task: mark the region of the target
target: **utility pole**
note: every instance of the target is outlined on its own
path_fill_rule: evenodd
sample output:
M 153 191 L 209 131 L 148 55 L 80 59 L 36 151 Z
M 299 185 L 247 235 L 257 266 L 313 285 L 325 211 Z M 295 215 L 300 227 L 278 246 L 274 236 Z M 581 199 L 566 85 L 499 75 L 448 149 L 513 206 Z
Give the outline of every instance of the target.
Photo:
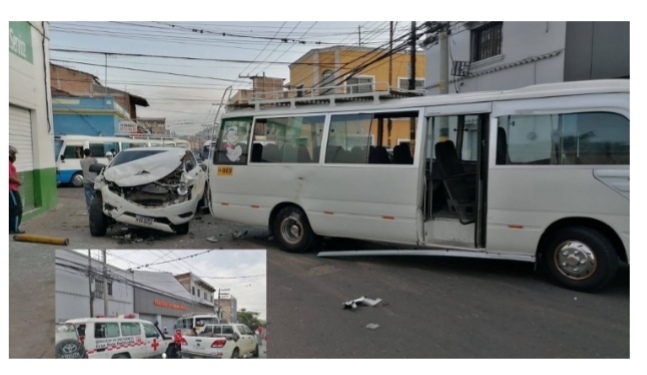
M 358 25 L 358 34 L 359 42 L 359 46 L 361 46 L 361 26 Z
M 440 47 L 440 77 L 439 84 L 440 94 L 448 94 L 449 70 L 448 66 L 449 62 L 448 49 L 448 31 L 447 29 L 448 23 L 444 22 L 441 25 L 439 41 Z
M 105 93 L 106 97 L 108 93 L 108 88 L 107 83 L 108 85 L 107 76 L 107 59 L 108 55 L 106 52 L 105 57 L 105 80 L 104 84 L 105 88 Z
M 393 41 L 394 27 L 394 23 L 392 20 L 390 23 L 390 31 L 389 52 L 389 89 L 392 85 L 392 69 Z
M 92 278 L 91 251 L 92 250 L 88 249 L 88 277 L 89 283 L 90 303 L 90 317 L 94 317 L 93 304 L 94 298 L 94 294 L 92 290 Z
M 411 53 L 411 69 L 409 83 L 409 90 L 415 90 L 416 64 L 416 23 L 414 20 L 411 24 L 411 39 L 410 43 Z
M 108 308 L 108 281 L 107 262 L 106 249 L 102 249 L 103 259 L 103 287 L 104 309 L 104 316 L 107 317 L 109 309 Z

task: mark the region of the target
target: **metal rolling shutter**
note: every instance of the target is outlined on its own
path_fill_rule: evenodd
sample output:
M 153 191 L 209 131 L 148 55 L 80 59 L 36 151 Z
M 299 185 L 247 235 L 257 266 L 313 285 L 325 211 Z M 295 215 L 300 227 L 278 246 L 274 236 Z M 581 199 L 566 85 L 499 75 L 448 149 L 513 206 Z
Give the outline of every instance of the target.
M 19 173 L 34 170 L 33 150 L 31 119 L 31 111 L 18 107 L 9 105 L 9 144 L 17 148 L 18 152 L 18 156 L 15 165 Z
M 15 166 L 19 174 L 25 172 L 23 184 L 20 188 L 20 193 L 23 205 L 23 212 L 26 212 L 36 207 L 35 196 L 35 189 L 33 177 L 34 164 L 32 135 L 31 112 L 26 109 L 10 105 L 9 108 L 9 144 L 15 147 L 18 151 Z

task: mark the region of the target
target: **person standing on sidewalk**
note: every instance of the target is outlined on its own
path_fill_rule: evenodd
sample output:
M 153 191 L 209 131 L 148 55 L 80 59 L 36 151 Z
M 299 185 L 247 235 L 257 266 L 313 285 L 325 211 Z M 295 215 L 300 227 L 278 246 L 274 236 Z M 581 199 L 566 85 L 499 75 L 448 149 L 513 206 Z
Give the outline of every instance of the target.
M 90 211 L 91 202 L 95 196 L 94 184 L 96 175 L 97 174 L 89 171 L 90 166 L 98 163 L 97 159 L 93 157 L 90 149 L 86 148 L 83 152 L 85 157 L 80 162 L 83 174 L 83 181 L 86 203 L 87 210 Z
M 17 149 L 13 146 L 9 145 L 9 150 L 9 194 L 9 233 L 12 234 L 26 233 L 18 228 L 19 227 L 22 217 L 23 206 L 19 192 L 19 186 L 23 184 L 19 177 L 14 163 L 16 159 Z

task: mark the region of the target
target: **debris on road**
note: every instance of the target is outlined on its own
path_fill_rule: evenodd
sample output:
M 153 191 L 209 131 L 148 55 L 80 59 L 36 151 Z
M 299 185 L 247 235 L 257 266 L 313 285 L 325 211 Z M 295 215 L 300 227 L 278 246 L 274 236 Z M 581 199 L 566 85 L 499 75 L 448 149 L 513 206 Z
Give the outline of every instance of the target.
M 379 324 L 374 323 L 371 323 L 367 324 L 366 328 L 369 329 L 377 329 L 379 326 Z
M 219 241 L 215 236 L 210 237 L 206 238 L 207 241 L 215 243 Z
M 248 231 L 246 230 L 243 232 L 235 231 L 233 234 L 233 238 L 238 239 L 242 238 L 247 235 Z
M 148 242 L 154 242 L 157 238 L 153 235 L 149 235 L 145 238 L 137 233 L 131 233 L 127 232 L 123 227 L 122 230 L 123 235 L 115 235 L 111 238 L 118 240 L 118 244 L 128 244 L 141 243 L 145 241 Z
M 348 301 L 344 303 L 344 309 L 356 309 L 358 304 L 364 304 L 364 305 L 372 307 L 376 305 L 382 301 L 381 299 L 375 299 L 375 300 L 367 298 L 363 296 L 357 299 Z

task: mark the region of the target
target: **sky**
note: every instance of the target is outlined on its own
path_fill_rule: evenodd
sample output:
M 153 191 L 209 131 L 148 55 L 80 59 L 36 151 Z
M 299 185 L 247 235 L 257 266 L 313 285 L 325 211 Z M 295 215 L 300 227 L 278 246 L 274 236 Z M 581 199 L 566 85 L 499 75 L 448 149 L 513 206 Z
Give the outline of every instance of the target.
M 244 21 L 200 22 L 172 21 L 137 22 L 123 21 L 99 22 L 72 22 L 50 21 L 50 61 L 54 63 L 95 75 L 102 84 L 143 97 L 149 102 L 149 107 L 137 106 L 137 117 L 164 117 L 171 129 L 179 135 L 190 135 L 213 125 L 225 88 L 232 87 L 227 96 L 239 89 L 251 88 L 250 76 L 262 76 L 282 78 L 289 82 L 289 65 L 312 49 L 343 45 L 371 47 L 388 46 L 390 25 L 389 21 L 347 21 L 343 22 L 301 21 L 250 22 Z M 394 22 L 394 38 L 410 32 L 411 21 Z
M 237 299 L 238 310 L 244 308 L 248 311 L 258 312 L 260 319 L 264 320 L 268 319 L 266 297 L 267 291 L 266 250 L 242 250 L 202 249 L 184 250 L 172 249 L 138 250 L 109 249 L 107 262 L 116 267 L 126 270 L 130 269 L 145 271 L 170 272 L 175 275 L 190 272 L 199 277 L 217 289 L 226 290 Z M 93 258 L 99 259 L 101 250 L 92 250 Z M 83 254 L 87 256 L 87 250 L 75 250 Z

